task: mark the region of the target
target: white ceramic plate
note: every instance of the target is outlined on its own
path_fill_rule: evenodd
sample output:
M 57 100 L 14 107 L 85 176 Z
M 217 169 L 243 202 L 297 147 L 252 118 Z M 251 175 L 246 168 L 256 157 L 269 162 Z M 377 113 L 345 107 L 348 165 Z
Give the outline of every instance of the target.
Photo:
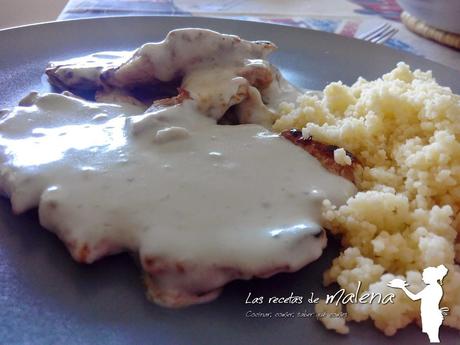
M 40 227 L 34 212 L 18 217 L 11 214 L 9 201 L 0 198 L 0 344 L 93 344 L 324 344 L 380 344 L 429 343 L 418 327 L 413 325 L 401 331 L 393 338 L 388 338 L 375 330 L 369 322 L 353 325 L 349 336 L 340 336 L 325 330 L 314 318 L 249 318 L 245 316 L 248 311 L 289 312 L 313 311 L 313 305 L 245 305 L 248 293 L 259 296 L 287 296 L 291 293 L 308 296 L 313 292 L 318 296 L 325 296 L 326 291 L 321 285 L 321 275 L 337 252 L 337 246 L 331 240 L 328 249 L 321 259 L 295 274 L 281 274 L 267 280 L 241 281 L 230 284 L 219 299 L 211 303 L 180 310 L 163 309 L 146 301 L 139 271 L 128 255 L 117 255 L 88 266 L 75 263 L 57 238 Z M 261 39 L 274 41 L 280 48 L 270 59 L 280 67 L 288 79 L 301 86 L 312 89 L 321 88 L 331 81 L 340 80 L 349 84 L 359 76 L 374 78 L 391 69 L 398 61 L 405 60 L 414 67 L 432 69 L 439 82 L 460 93 L 460 80 L 458 72 L 421 58 L 383 47 L 326 33 L 274 25 L 227 20 L 186 17 L 120 17 L 51 23 L 0 31 L 0 107 L 15 105 L 20 98 L 31 90 L 46 91 L 50 88 L 42 73 L 48 61 L 67 58 L 96 51 L 132 49 L 147 41 L 162 39 L 169 30 L 181 27 L 202 27 L 239 35 L 247 39 Z M 458 332 L 442 326 L 440 336 L 443 344 L 458 344 Z

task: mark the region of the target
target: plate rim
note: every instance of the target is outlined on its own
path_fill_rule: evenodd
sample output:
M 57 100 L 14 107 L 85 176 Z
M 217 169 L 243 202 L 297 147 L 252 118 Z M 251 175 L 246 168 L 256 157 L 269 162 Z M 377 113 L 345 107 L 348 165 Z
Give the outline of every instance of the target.
M 368 47 L 375 50 L 376 49 L 389 50 L 401 56 L 401 60 L 405 56 L 435 65 L 438 68 L 446 69 L 456 73 L 460 73 L 460 71 L 436 61 L 430 59 L 424 56 L 410 52 L 386 46 L 382 44 L 376 44 L 354 37 L 346 36 L 330 32 L 301 27 L 294 26 L 278 23 L 261 22 L 242 19 L 204 16 L 172 15 L 135 15 L 120 15 L 98 16 L 93 16 L 82 18 L 75 18 L 59 20 L 46 21 L 35 23 L 21 25 L 0 29 L 0 37 L 11 33 L 23 30 L 33 30 L 36 28 L 73 24 L 81 22 L 119 21 L 128 20 L 149 20 L 160 19 L 164 20 L 171 19 L 176 20 L 180 19 L 217 22 L 227 22 L 244 23 L 244 25 L 267 26 L 283 30 L 306 31 L 313 35 L 329 37 L 331 39 L 348 40 L 364 47 Z

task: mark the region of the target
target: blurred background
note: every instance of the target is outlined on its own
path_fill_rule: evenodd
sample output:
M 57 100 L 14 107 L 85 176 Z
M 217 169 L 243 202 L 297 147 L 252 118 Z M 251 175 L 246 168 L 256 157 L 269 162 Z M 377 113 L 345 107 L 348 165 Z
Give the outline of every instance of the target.
M 76 19 L 107 16 L 170 15 L 216 17 L 264 22 L 300 27 L 316 30 L 324 31 L 365 40 L 422 56 L 453 68 L 460 70 L 460 0 L 273 0 L 0 0 L 0 29 L 21 25 L 46 21 Z
M 68 0 L 0 0 L 0 29 L 15 26 L 38 22 L 55 20 L 66 4 Z

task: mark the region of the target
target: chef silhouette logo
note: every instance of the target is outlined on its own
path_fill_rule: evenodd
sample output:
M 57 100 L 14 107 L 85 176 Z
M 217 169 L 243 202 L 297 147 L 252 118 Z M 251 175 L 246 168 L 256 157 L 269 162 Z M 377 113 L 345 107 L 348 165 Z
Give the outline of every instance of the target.
M 444 319 L 444 316 L 447 315 L 448 308 L 440 308 L 439 305 L 443 295 L 442 283 L 443 279 L 447 274 L 448 270 L 443 264 L 438 266 L 425 268 L 422 275 L 422 279 L 426 286 L 423 290 L 417 293 L 413 293 L 407 289 L 408 283 L 401 279 L 394 279 L 387 284 L 389 287 L 402 289 L 409 298 L 414 301 L 421 300 L 420 310 L 421 309 L 422 332 L 428 335 L 430 343 L 439 343 L 439 329 Z

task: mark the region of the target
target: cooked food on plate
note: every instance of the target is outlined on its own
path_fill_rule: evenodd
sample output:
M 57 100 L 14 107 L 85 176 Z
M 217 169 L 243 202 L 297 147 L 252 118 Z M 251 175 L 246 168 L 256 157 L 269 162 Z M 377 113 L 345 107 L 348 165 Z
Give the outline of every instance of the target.
M 118 55 L 111 53 L 101 53 L 51 64 L 47 72 L 52 83 L 78 93 L 93 88 L 97 102 L 85 100 L 73 94 L 31 94 L 3 117 L 0 125 L 2 154 L 1 188 L 10 198 L 14 212 L 20 213 L 37 206 L 41 225 L 59 235 L 76 261 L 89 263 L 108 255 L 124 251 L 135 252 L 144 271 L 149 297 L 158 304 L 177 307 L 208 301 L 217 297 L 224 285 L 231 280 L 270 276 L 279 272 L 296 271 L 320 256 L 327 240 L 320 219 L 321 200 L 327 198 L 340 205 L 357 192 L 353 183 L 321 166 L 334 168 L 333 152 L 317 152 L 325 157 L 320 161 L 269 129 L 275 120 L 276 101 L 284 93 L 298 93 L 264 57 L 276 47 L 272 43 L 244 41 L 237 37 L 200 29 L 171 31 L 163 42 L 147 44 L 128 55 L 125 61 L 106 62 L 105 57 Z M 146 99 L 137 99 L 137 91 L 145 85 L 149 89 L 169 88 L 174 79 L 178 82 L 176 94 L 144 104 Z M 111 103 L 100 102 L 100 93 L 111 94 Z
M 180 307 L 214 300 L 227 283 L 236 279 L 266 278 L 280 272 L 294 272 L 320 257 L 327 241 L 324 228 L 341 238 L 344 249 L 324 276 L 325 285 L 336 283 L 347 291 L 355 291 L 359 281 L 367 292 L 384 292 L 393 278 L 404 279 L 415 286 L 422 285 L 420 272 L 427 266 L 444 264 L 451 270 L 445 281 L 445 305 L 451 309 L 444 323 L 460 329 L 460 295 L 452 291 L 460 289 L 460 272 L 455 262 L 457 229 L 460 200 L 460 162 L 457 118 L 460 111 L 460 97 L 436 83 L 429 73 L 414 71 L 401 62 L 392 72 L 375 81 L 359 80 L 350 87 L 339 82 L 328 85 L 323 92 L 311 93 L 290 84 L 266 58 L 277 48 L 272 42 L 250 41 L 204 29 L 172 30 L 161 43 L 147 43 L 134 51 L 103 52 L 50 63 L 45 70 L 51 84 L 61 93 L 30 94 L 0 117 L 0 189 L 11 201 L 13 211 L 18 214 L 37 207 L 41 225 L 61 238 L 76 262 L 91 263 L 103 257 L 126 251 L 133 253 L 142 268 L 148 297 L 158 305 Z M 397 304 L 346 304 L 349 320 L 360 321 L 370 318 L 388 336 L 419 318 L 417 304 L 399 297 Z M 349 332 L 344 319 L 321 319 L 325 326 L 342 333 Z M 317 311 L 330 310 L 331 306 L 320 302 Z
M 395 69 L 376 80 L 370 82 L 360 77 L 351 87 L 335 81 L 324 89 L 323 98 L 306 94 L 299 97 L 296 103 L 281 103 L 278 117 L 273 127 L 276 132 L 296 128 L 302 131 L 304 137 L 329 145 L 336 145 L 352 153 L 359 163 L 355 168 L 355 183 L 360 192 L 349 199 L 345 205 L 339 206 L 324 200 L 322 213 L 326 228 L 340 237 L 344 250 L 324 274 L 324 285 L 337 283 L 348 292 L 354 292 L 361 281 L 361 293 L 396 293 L 395 303 L 349 304 L 345 306 L 349 320 L 362 321 L 370 318 L 388 336 L 413 322 L 420 322 L 419 304 L 404 296 L 404 292 L 390 288 L 387 283 L 396 278 L 406 280 L 412 291 L 421 291 L 424 286 L 421 272 L 427 267 L 435 267 L 442 264 L 449 268 L 449 272 L 443 281 L 442 307 L 450 308 L 442 323 L 460 330 L 460 278 L 458 234 L 460 230 L 460 96 L 453 94 L 449 88 L 438 85 L 430 72 L 412 71 L 408 65 L 400 62 Z M 343 319 L 322 318 L 327 327 L 345 333 L 349 331 Z M 336 305 L 320 303 L 316 307 L 316 311 L 331 311 Z

